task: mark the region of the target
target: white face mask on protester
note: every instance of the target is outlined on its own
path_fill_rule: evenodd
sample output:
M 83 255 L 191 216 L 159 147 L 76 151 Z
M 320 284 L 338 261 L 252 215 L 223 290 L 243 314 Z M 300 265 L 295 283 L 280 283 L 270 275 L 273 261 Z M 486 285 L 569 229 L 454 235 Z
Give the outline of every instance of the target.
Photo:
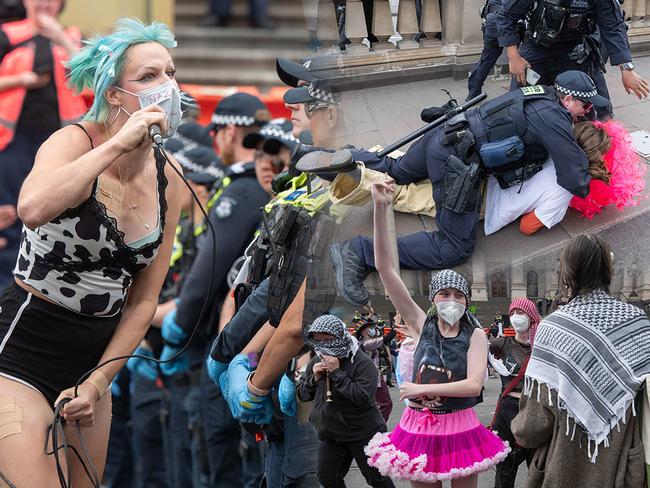
M 464 314 L 466 309 L 465 305 L 459 303 L 454 301 L 441 301 L 436 303 L 436 307 L 438 315 L 447 323 L 452 326 L 456 324 Z
M 530 320 L 528 316 L 521 314 L 515 314 L 510 317 L 510 322 L 517 333 L 524 332 L 529 329 L 530 324 Z
M 182 116 L 181 103 L 181 97 L 179 88 L 171 80 L 162 84 L 134 93 L 119 87 L 114 87 L 121 91 L 137 97 L 139 101 L 141 109 L 151 105 L 157 105 L 166 113 L 167 125 L 167 130 L 163 135 L 164 139 L 174 135 L 181 121 Z M 130 117 L 130 113 L 120 106 L 120 110 L 124 110 Z

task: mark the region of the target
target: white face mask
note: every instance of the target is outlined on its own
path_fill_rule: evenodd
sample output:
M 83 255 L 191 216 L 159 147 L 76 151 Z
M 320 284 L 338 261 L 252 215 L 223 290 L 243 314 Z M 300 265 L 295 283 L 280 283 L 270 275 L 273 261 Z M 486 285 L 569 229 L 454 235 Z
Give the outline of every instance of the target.
M 166 113 L 167 125 L 168 129 L 163 135 L 164 139 L 174 135 L 181 121 L 182 116 L 181 103 L 181 98 L 179 88 L 171 80 L 161 84 L 135 93 L 128 91 L 116 86 L 119 90 L 137 97 L 139 101 L 141 109 L 151 105 L 157 105 Z M 120 110 L 124 110 L 130 116 L 131 114 L 120 106 Z
M 519 333 L 524 332 L 529 329 L 530 324 L 529 317 L 525 315 L 519 314 L 515 314 L 510 317 L 510 322 L 515 330 L 515 331 Z
M 436 307 L 438 315 L 447 323 L 452 326 L 456 324 L 464 314 L 466 309 L 466 306 L 454 301 L 442 301 L 437 303 L 436 302 Z

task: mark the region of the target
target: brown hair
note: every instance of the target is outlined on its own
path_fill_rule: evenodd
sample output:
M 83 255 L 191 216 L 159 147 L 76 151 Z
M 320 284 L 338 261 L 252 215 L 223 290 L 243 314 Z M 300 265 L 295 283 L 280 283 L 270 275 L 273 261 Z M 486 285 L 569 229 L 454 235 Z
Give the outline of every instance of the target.
M 603 158 L 605 154 L 611 147 L 611 141 L 609 136 L 603 128 L 598 128 L 591 122 L 579 122 L 574 125 L 574 136 L 577 143 L 582 149 L 586 153 L 589 164 L 589 172 L 592 178 L 600 180 L 608 184 L 611 176 L 606 166 Z
M 608 294 L 613 272 L 612 260 L 609 247 L 603 239 L 595 235 L 589 234 L 580 234 L 572 238 L 563 249 L 560 260 L 560 284 L 568 298 L 572 299 L 579 295 L 598 289 L 604 289 Z

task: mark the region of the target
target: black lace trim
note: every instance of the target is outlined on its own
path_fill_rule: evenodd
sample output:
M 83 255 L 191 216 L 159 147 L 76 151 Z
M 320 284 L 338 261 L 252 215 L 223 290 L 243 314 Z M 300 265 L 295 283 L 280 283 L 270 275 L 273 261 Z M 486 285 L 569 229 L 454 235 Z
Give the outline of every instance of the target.
M 118 228 L 116 219 L 108 215 L 106 206 L 95 198 L 97 179 L 93 185 L 91 196 L 77 207 L 64 211 L 57 219 L 74 218 L 84 206 L 88 206 L 100 221 L 104 223 L 107 231 L 107 238 L 111 240 L 116 244 L 117 250 L 109 260 L 101 258 L 91 263 L 76 261 L 64 263 L 55 263 L 50 260 L 43 260 L 56 271 L 69 271 L 74 272 L 93 271 L 109 267 L 115 267 L 115 261 L 133 277 L 143 268 L 137 261 L 137 256 L 150 250 L 152 251 L 159 247 L 163 239 L 167 209 L 166 190 L 168 183 L 164 170 L 166 160 L 156 157 L 158 202 L 160 217 L 160 234 L 156 240 L 133 249 L 125 243 L 125 234 Z

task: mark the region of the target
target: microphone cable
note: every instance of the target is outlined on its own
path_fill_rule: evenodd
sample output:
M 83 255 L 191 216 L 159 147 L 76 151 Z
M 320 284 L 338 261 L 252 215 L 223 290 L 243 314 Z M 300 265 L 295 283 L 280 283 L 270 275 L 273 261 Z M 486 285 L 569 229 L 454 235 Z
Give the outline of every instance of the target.
M 170 160 L 162 144 L 162 138 L 156 137 L 155 128 L 150 128 L 150 134 L 153 140 L 154 156 L 157 164 L 163 164 L 167 163 L 180 178 L 192 194 L 193 199 L 198 205 L 210 230 L 212 241 L 212 254 L 210 280 L 206 296 L 202 306 L 197 320 L 187 341 L 177 353 L 168 359 L 162 360 L 139 354 L 125 355 L 111 358 L 97 365 L 82 375 L 74 386 L 74 397 L 78 397 L 78 388 L 93 372 L 114 361 L 136 358 L 148 360 L 160 364 L 171 362 L 183 354 L 188 348 L 192 341 L 205 314 L 214 284 L 214 275 L 216 256 L 216 234 L 207 212 L 201 203 L 198 197 L 183 175 Z M 85 462 L 79 452 L 67 442 L 64 430 L 65 421 L 61 413 L 63 406 L 71 401 L 71 398 L 64 398 L 55 406 L 53 420 L 46 433 L 45 448 L 45 454 L 54 456 L 59 480 L 61 488 L 71 488 L 69 462 L 67 462 L 67 479 L 59 458 L 59 451 L 63 449 L 67 460 L 68 448 L 75 454 L 91 482 L 93 488 L 100 488 L 101 480 L 87 451 L 83 438 L 79 421 L 75 421 L 75 429 Z M 51 442 L 52 450 L 47 452 L 48 438 Z M 4 481 L 11 485 L 0 472 Z

